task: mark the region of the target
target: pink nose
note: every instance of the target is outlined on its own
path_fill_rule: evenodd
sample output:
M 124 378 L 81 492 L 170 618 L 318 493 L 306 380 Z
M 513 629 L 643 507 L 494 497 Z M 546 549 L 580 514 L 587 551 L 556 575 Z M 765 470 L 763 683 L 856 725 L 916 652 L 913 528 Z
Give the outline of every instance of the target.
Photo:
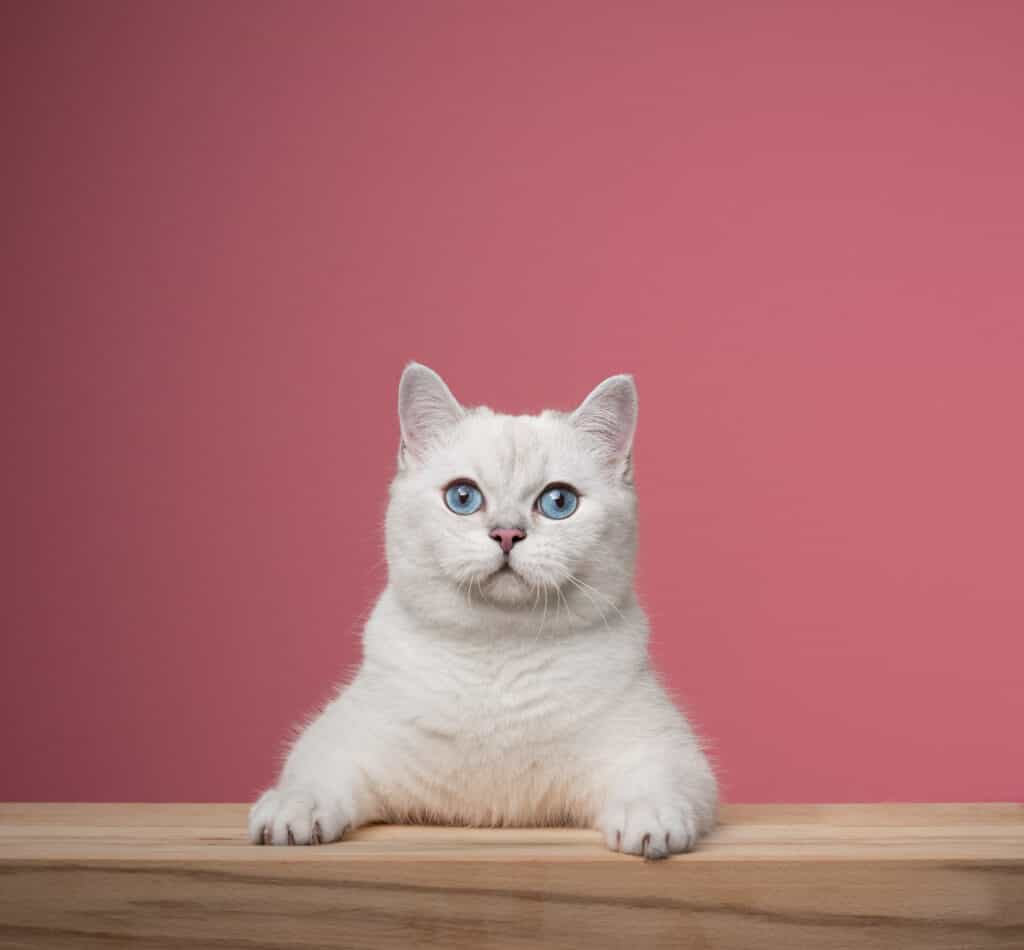
M 511 529 L 499 528 L 491 531 L 489 536 L 500 543 L 503 552 L 507 554 L 510 552 L 514 544 L 526 537 L 526 533 L 519 529 Z

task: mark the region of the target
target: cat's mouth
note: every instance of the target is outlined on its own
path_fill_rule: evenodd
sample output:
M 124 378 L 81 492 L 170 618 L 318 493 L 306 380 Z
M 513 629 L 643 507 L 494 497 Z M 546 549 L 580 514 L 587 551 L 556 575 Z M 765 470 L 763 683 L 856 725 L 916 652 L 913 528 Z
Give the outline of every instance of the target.
M 528 580 L 506 559 L 503 563 L 492 571 L 486 578 L 483 585 L 485 592 L 489 599 L 507 603 L 518 602 L 531 590 Z
M 519 572 L 518 573 L 507 560 L 492 572 L 487 578 L 488 581 L 495 581 L 504 578 L 513 578 L 525 584 L 525 580 Z

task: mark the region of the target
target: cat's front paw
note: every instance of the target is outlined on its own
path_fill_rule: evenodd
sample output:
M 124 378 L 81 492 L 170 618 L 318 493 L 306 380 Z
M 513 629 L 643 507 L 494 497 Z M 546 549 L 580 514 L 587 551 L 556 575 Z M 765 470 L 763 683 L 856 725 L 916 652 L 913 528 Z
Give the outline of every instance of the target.
M 666 858 L 671 854 L 691 851 L 695 845 L 701 829 L 693 807 L 685 800 L 662 804 L 649 799 L 640 798 L 631 800 L 614 800 L 608 804 L 598 822 L 609 849 L 650 859 Z
M 249 817 L 249 836 L 253 844 L 294 845 L 308 845 L 323 844 L 339 840 L 352 823 L 346 811 L 335 799 L 309 787 L 292 786 L 268 789 L 252 806 Z

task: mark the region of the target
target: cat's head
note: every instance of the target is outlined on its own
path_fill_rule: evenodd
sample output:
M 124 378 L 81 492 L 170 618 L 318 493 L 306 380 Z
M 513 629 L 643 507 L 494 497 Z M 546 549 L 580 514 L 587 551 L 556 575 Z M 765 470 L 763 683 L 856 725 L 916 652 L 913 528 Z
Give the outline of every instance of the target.
M 537 416 L 512 416 L 460 405 L 438 374 L 415 362 L 405 369 L 399 386 L 400 467 L 392 485 L 386 527 L 390 581 L 402 599 L 422 613 L 445 623 L 475 607 L 506 612 L 534 610 L 549 601 L 552 614 L 564 604 L 569 615 L 594 619 L 615 609 L 632 588 L 636 527 L 636 506 L 631 470 L 631 451 L 637 416 L 637 392 L 631 376 L 619 375 L 605 380 L 571 413 L 546 411 Z

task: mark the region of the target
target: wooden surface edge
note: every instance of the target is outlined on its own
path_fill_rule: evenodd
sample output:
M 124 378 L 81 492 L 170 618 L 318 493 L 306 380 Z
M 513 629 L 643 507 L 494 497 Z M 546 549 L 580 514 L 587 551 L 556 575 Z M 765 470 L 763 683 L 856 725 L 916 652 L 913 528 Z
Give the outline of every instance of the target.
M 361 830 L 344 842 L 320 848 L 272 848 L 247 845 L 244 836 L 245 805 L 0 805 L 0 948 L 169 948 L 311 950 L 324 947 L 439 948 L 693 948 L 697 950 L 788 950 L 805 946 L 826 950 L 1021 950 L 1024 946 L 1024 806 L 1000 802 L 988 805 L 726 806 L 722 826 L 696 852 L 658 863 L 610 853 L 592 831 L 564 829 L 467 829 L 379 826 Z

